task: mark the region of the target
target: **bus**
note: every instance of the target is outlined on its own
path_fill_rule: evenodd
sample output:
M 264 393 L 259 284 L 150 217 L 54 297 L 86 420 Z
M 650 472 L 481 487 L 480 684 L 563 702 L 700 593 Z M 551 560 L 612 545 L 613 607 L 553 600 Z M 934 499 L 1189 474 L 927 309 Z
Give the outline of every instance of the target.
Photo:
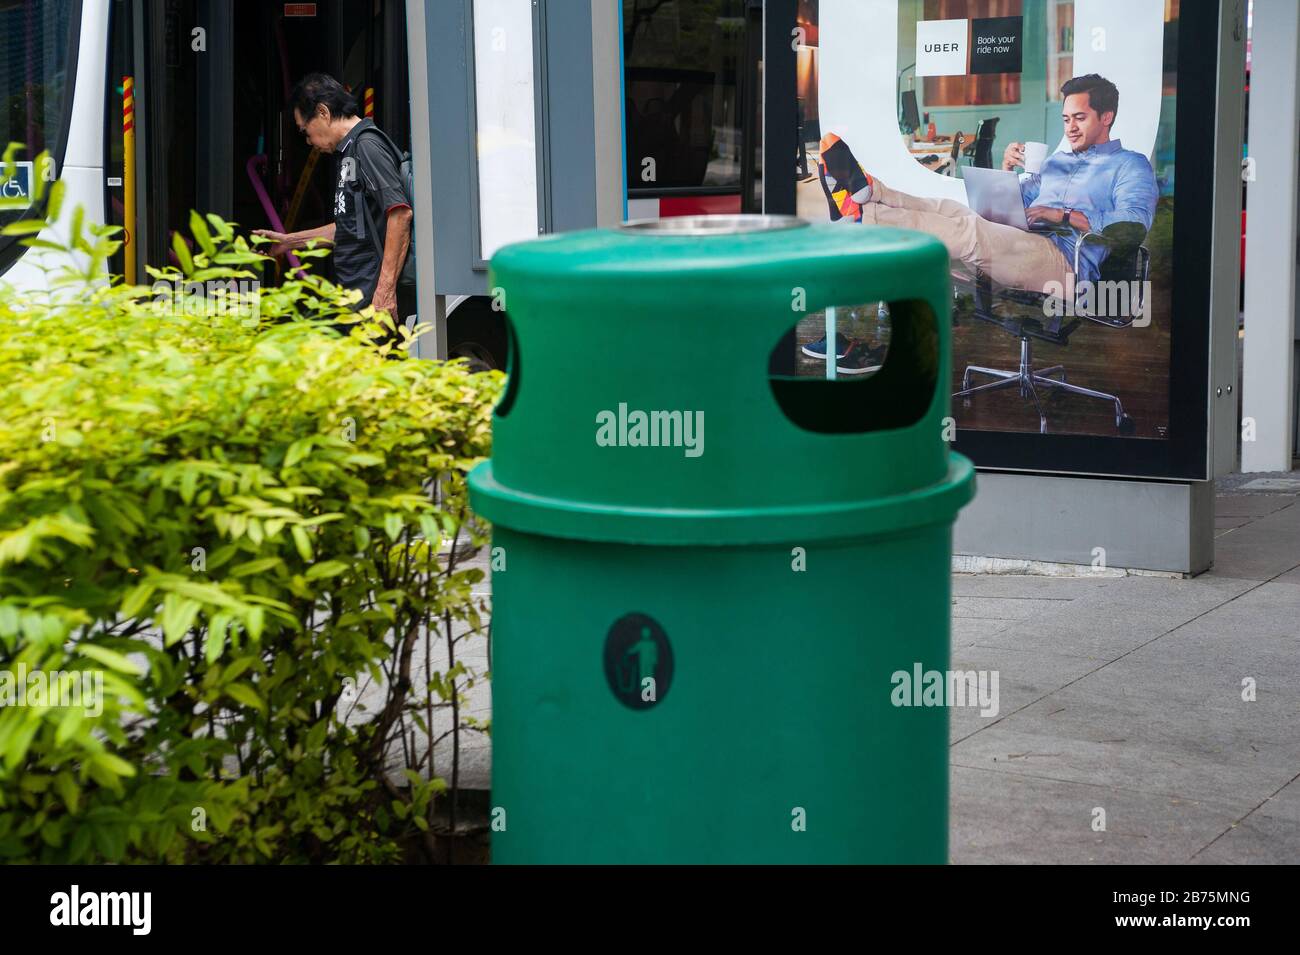
M 300 229 L 330 221 L 335 162 L 311 149 L 298 133 L 287 100 L 294 81 L 310 71 L 329 72 L 352 90 L 368 115 L 403 147 L 474 133 L 438 111 L 412 107 L 438 58 L 452 59 L 477 88 L 491 78 L 472 75 L 457 41 L 431 43 L 425 33 L 432 6 L 401 0 L 319 0 L 309 3 L 244 0 L 0 0 L 0 136 L 20 145 L 18 173 L 3 185 L 7 196 L 30 196 L 33 176 L 54 174 L 66 184 L 64 212 L 81 205 L 89 220 L 123 226 L 134 254 L 133 282 L 147 282 L 146 267 L 173 263 L 172 235 L 186 232 L 190 210 L 216 213 L 244 228 Z M 762 0 L 588 0 L 590 15 L 612 17 L 620 32 L 609 40 L 622 64 L 623 97 L 610 96 L 624 143 L 623 216 L 631 219 L 760 209 Z M 436 316 L 442 323 L 433 357 L 465 357 L 478 367 L 504 367 L 507 348 L 503 317 L 480 282 L 438 288 Z M 0 281 L 17 288 L 40 287 L 39 257 L 13 237 L 0 237 Z M 444 0 L 463 7 L 471 24 L 476 4 L 507 8 L 511 0 Z M 0 225 L 43 210 L 37 206 L 0 212 Z M 127 131 L 134 137 L 132 169 L 125 165 Z M 282 268 L 268 263 L 263 282 L 275 283 Z M 111 269 L 125 276 L 127 256 L 120 251 Z M 127 185 L 134 185 L 134 218 L 128 222 Z M 438 218 L 442 211 L 433 203 L 415 216 Z M 421 262 L 421 310 L 429 272 Z M 48 154 L 48 168 L 32 165 L 40 154 Z M 583 0 L 563 0 L 566 15 Z

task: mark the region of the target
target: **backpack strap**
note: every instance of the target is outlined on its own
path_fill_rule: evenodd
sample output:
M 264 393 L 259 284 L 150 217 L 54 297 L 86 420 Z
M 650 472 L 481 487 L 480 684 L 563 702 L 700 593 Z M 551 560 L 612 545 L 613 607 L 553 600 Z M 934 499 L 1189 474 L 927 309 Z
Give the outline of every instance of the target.
M 400 150 L 392 139 L 381 129 L 377 125 L 373 125 L 362 130 L 357 136 L 357 140 L 367 133 L 373 132 L 379 136 L 387 146 L 394 159 L 400 174 L 401 166 L 405 159 L 405 154 Z
M 383 243 L 376 225 L 372 219 L 364 194 L 356 196 L 356 201 L 360 204 L 363 218 L 377 256 L 382 266 L 384 252 Z M 358 132 L 355 142 L 359 142 L 360 138 L 367 133 L 376 133 L 386 144 L 394 159 L 400 176 L 404 155 L 390 137 L 375 124 Z M 402 271 L 399 275 L 399 284 L 406 273 L 408 264 L 404 263 Z M 358 161 L 357 166 L 362 177 L 366 175 L 363 164 Z M 406 195 L 408 202 L 413 198 Z M 408 249 L 408 263 L 410 258 L 410 253 Z M 405 183 L 402 190 L 406 192 Z M 359 158 L 359 148 L 356 156 Z

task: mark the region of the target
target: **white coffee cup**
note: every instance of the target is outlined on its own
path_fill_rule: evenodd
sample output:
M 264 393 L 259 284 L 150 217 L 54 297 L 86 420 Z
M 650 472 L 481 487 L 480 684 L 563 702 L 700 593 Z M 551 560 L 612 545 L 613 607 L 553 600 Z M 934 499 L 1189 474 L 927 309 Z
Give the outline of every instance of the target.
M 1036 174 L 1040 172 L 1047 156 L 1048 148 L 1047 143 L 1030 141 L 1024 144 L 1024 168 L 1027 173 Z

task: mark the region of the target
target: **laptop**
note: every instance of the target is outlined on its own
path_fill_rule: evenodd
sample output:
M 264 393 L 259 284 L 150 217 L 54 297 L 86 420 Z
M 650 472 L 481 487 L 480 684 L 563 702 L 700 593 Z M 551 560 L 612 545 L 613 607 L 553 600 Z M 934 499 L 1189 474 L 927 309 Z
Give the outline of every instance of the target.
M 971 209 L 986 220 L 1014 227 L 1023 231 L 1030 231 L 1021 194 L 1018 175 L 1011 171 L 970 166 L 962 169 L 963 178 L 966 184 L 968 203 Z

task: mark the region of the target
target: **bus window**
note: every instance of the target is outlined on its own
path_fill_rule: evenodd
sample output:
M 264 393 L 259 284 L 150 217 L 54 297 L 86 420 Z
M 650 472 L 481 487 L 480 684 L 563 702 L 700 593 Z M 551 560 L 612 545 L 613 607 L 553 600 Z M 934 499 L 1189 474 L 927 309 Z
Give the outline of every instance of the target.
M 73 80 L 71 65 L 75 63 L 73 44 L 77 41 L 73 0 L 30 0 L 19 3 L 0 1 L 0 122 L 0 151 L 14 141 L 22 146 L 15 158 L 20 163 L 31 163 L 42 151 L 48 151 L 54 164 L 49 171 L 24 166 L 1 188 L 7 198 L 20 198 L 30 188 L 32 176 L 60 170 L 67 135 Z M 0 237 L 0 272 L 26 249 L 13 237 Z M 0 226 L 27 217 L 27 209 L 0 210 Z
M 734 196 L 738 212 L 742 175 L 742 124 L 744 119 L 740 80 L 746 48 L 745 0 L 670 0 L 624 0 L 625 115 L 627 139 L 627 178 L 629 199 L 692 195 Z

